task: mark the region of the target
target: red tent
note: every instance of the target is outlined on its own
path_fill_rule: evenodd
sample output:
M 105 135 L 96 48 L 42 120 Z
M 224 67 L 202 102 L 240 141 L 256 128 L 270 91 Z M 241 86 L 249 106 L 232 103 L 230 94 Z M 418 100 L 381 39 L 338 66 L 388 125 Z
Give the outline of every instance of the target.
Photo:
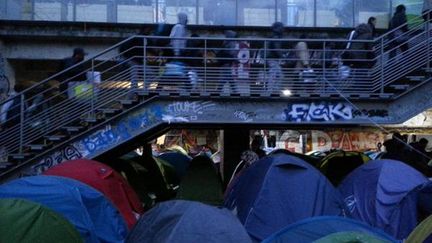
M 79 159 L 77 160 L 73 160 L 62 163 L 47 170 L 44 174 L 49 175 L 61 176 L 71 178 L 82 182 L 90 186 L 103 193 L 118 209 L 130 228 L 136 223 L 138 217 L 137 216 L 142 214 L 144 210 L 140 201 L 137 195 L 123 177 L 118 173 L 108 166 L 95 161 L 84 159 Z

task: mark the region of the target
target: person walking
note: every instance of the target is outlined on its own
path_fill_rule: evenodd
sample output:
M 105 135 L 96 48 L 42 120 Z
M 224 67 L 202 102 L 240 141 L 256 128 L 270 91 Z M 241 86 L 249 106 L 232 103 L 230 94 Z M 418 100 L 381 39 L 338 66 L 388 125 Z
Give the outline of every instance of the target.
M 63 96 L 64 94 L 68 88 L 68 83 L 72 81 L 85 81 L 87 80 L 86 71 L 83 65 L 79 65 L 61 74 L 59 78 L 60 86 L 59 84 L 60 92 Z M 75 48 L 73 51 L 73 55 L 70 57 L 63 59 L 60 66 L 59 71 L 60 72 L 69 68 L 83 61 L 85 56 L 87 54 L 84 50 L 83 48 Z
M 187 26 L 188 21 L 188 17 L 186 13 L 181 12 L 177 14 L 178 20 L 178 22 L 171 30 L 170 36 L 171 40 L 171 45 L 173 49 L 173 53 L 175 57 L 179 57 L 185 49 L 186 48 L 187 40 L 185 39 L 188 35 Z
M 391 48 L 389 59 L 394 58 L 399 47 L 402 53 L 407 51 L 409 47 L 407 42 L 409 38 L 406 34 L 408 31 L 407 18 L 406 13 L 406 9 L 405 5 L 401 4 L 396 7 L 396 10 L 390 22 L 389 30 L 393 32 L 389 35 L 392 40 L 390 43 L 390 50 Z
M 269 68 L 269 73 L 266 88 L 269 93 L 280 92 L 280 84 L 283 79 L 283 75 L 281 67 L 281 60 L 283 59 L 282 42 L 278 40 L 268 42 L 268 47 L 266 48 L 267 52 L 266 57 Z M 283 23 L 279 22 L 275 22 L 272 26 L 272 38 L 277 39 L 282 39 L 283 35 L 284 27 Z

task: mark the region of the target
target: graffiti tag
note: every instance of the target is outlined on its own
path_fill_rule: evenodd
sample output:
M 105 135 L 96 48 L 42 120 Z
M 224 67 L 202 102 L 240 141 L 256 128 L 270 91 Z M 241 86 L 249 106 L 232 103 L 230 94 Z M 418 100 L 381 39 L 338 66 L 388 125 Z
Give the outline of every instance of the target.
M 313 102 L 310 104 L 294 104 L 290 106 L 284 110 L 286 117 L 286 121 L 294 121 L 298 122 L 305 121 L 324 121 L 347 120 L 351 120 L 353 117 L 352 112 L 353 108 L 349 104 L 343 103 L 332 104 L 330 103 L 323 103 L 317 104 Z
M 71 145 L 67 145 L 67 146 L 49 156 L 45 157 L 42 161 L 37 164 L 33 166 L 32 167 L 30 172 L 24 175 L 30 176 L 28 175 L 36 175 L 40 174 L 50 168 L 65 161 L 82 158 L 83 157 L 79 150 L 80 149 L 78 149 Z

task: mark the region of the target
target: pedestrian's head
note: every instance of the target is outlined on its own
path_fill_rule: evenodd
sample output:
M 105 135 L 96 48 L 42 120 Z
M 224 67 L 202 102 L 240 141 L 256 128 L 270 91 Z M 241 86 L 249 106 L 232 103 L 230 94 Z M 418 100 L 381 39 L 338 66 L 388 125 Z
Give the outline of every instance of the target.
M 284 30 L 284 26 L 282 22 L 276 22 L 272 24 L 272 30 L 273 34 L 280 36 L 282 35 Z
M 370 17 L 368 20 L 368 24 L 370 24 L 374 26 L 376 25 L 376 18 L 374 17 Z
M 186 25 L 188 22 L 188 17 L 186 13 L 180 12 L 180 14 L 179 12 L 177 16 L 178 18 L 178 23 L 184 25 Z
M 261 143 L 260 139 L 258 138 L 254 138 L 252 142 L 251 143 L 251 149 L 254 151 L 260 149 Z
M 84 51 L 84 49 L 82 48 L 75 48 L 73 51 L 73 56 L 77 61 L 81 61 L 84 60 L 84 56 L 88 54 Z
M 406 9 L 405 5 L 401 4 L 397 6 L 396 9 L 396 13 L 405 13 Z

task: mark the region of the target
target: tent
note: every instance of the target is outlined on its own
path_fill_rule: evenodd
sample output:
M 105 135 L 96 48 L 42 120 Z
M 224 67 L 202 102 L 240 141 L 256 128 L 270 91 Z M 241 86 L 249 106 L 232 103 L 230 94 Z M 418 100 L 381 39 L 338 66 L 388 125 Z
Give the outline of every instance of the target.
M 176 173 L 178 177 L 178 178 L 182 178 L 185 175 L 189 165 L 192 158 L 179 152 L 166 152 L 159 155 L 158 158 L 162 159 L 168 163 L 175 168 Z
M 66 218 L 74 225 L 86 242 L 122 242 L 127 234 L 127 227 L 123 219 L 114 207 L 101 193 L 90 187 L 78 181 L 62 177 L 50 176 L 34 176 L 17 179 L 0 186 L 0 198 L 18 198 L 25 199 L 42 204 Z
M 104 194 L 115 205 L 122 215 L 130 228 L 134 225 L 137 220 L 138 215 L 142 214 L 144 210 L 137 195 L 124 178 L 110 167 L 101 163 L 95 161 L 84 159 L 78 159 L 65 162 L 50 168 L 43 174 L 62 176 L 80 181 L 96 189 Z
M 398 239 L 405 239 L 417 224 L 418 212 L 419 208 L 429 214 L 432 210 L 426 205 L 431 203 L 432 197 L 431 184 L 427 178 L 413 168 L 401 162 L 392 160 L 376 160 L 368 163 L 358 168 L 349 175 L 342 183 L 339 188 L 351 213 L 352 217 L 365 222 L 375 227 L 380 228 Z
M 327 176 L 328 179 L 336 186 L 352 171 L 370 160 L 368 156 L 363 153 L 359 152 L 338 150 L 333 152 L 329 154 L 321 160 L 319 167 L 322 173 Z
M 150 201 L 162 201 L 171 199 L 175 197 L 177 188 L 180 183 L 174 168 L 162 159 L 153 157 L 135 156 L 136 157 L 125 159 L 117 159 L 110 161 L 104 161 L 109 163 L 110 166 L 125 175 L 128 181 L 138 194 L 142 201 L 148 201 L 147 205 L 149 206 L 153 203 Z
M 225 209 L 221 209 L 196 202 L 177 200 L 158 203 L 155 207 L 144 214 L 130 233 L 125 241 L 128 243 L 187 243 L 196 242 L 217 243 L 221 242 L 228 243 L 245 243 L 252 242 L 244 228 L 238 220 L 232 213 Z
M 295 243 L 305 243 L 314 242 L 318 240 L 324 241 L 326 236 L 335 239 L 340 239 L 341 235 L 332 235 L 335 233 L 345 232 L 343 237 L 347 238 L 355 236 L 356 237 L 360 236 L 366 238 L 373 238 L 381 240 L 381 242 L 397 242 L 395 239 L 378 229 L 376 229 L 366 224 L 352 219 L 332 216 L 323 216 L 319 217 L 315 217 L 306 219 L 295 223 L 288 226 L 282 230 L 274 234 L 262 242 L 267 243 L 292 242 L 289 240 L 295 239 Z M 359 241 L 346 241 L 349 242 L 361 242 Z M 339 242 L 335 240 L 329 242 Z M 345 234 L 349 232 L 351 234 Z
M 277 154 L 260 160 L 251 165 L 234 183 L 225 200 L 225 206 L 235 212 L 240 220 L 244 225 L 249 234 L 256 240 L 262 240 L 286 226 L 298 221 L 309 217 L 325 215 L 343 215 L 345 211 L 344 204 L 339 193 L 323 175 L 311 165 L 296 157 L 284 154 Z
M 208 204 L 218 206 L 223 204 L 223 198 L 222 183 L 221 179 L 218 174 L 213 162 L 210 158 L 204 155 L 200 155 L 195 157 L 191 162 L 189 168 L 187 172 L 180 183 L 176 198 L 177 199 L 187 200 L 192 201 L 197 201 Z
M 312 165 L 316 167 L 320 164 L 320 158 L 314 156 L 302 154 L 294 152 L 284 149 L 275 149 L 268 155 L 273 155 L 282 153 L 285 154 L 294 156 L 299 158 Z
M 417 242 L 431 243 L 432 241 L 432 216 L 429 216 L 418 225 L 409 235 L 405 242 L 408 243 L 419 243 Z
M 54 243 L 62 242 L 67 243 L 79 243 L 83 242 L 79 234 L 74 227 L 64 218 L 60 215 L 41 205 L 30 201 L 19 199 L 0 199 L 0 242 L 15 243 L 31 243 L 35 242 Z
M 334 233 L 314 241 L 314 243 L 354 243 L 352 242 L 359 243 L 386 243 L 390 242 L 390 241 L 382 239 L 379 238 L 365 233 L 361 233 L 353 231 L 346 231 L 342 232 Z

